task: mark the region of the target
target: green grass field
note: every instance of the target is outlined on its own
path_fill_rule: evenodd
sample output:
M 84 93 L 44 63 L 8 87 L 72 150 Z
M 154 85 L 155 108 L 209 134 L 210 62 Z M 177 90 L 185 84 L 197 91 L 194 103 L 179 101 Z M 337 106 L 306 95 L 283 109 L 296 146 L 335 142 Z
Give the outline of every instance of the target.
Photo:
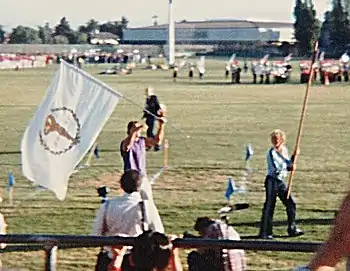
M 130 76 L 96 76 L 143 107 L 144 101 L 144 88 L 153 85 L 161 102 L 167 105 L 169 123 L 166 129 L 166 138 L 170 139 L 169 160 L 171 168 L 162 174 L 153 187 L 155 200 L 168 233 L 181 234 L 186 230 L 192 230 L 196 217 L 205 215 L 218 218 L 217 210 L 227 204 L 224 195 L 228 175 L 240 178 L 244 159 L 244 145 L 251 143 L 255 152 L 251 165 L 255 170 L 248 180 L 246 194 L 233 196 L 235 203 L 246 202 L 250 204 L 250 209 L 232 214 L 230 220 L 242 236 L 257 236 L 264 198 L 265 154 L 270 145 L 268 136 L 271 130 L 279 128 L 287 132 L 287 144 L 291 153 L 294 147 L 306 85 L 298 85 L 298 70 L 294 71 L 293 83 L 283 85 L 254 85 L 250 84 L 232 85 L 224 77 L 224 61 L 207 61 L 207 71 L 202 82 L 197 78 L 189 82 L 186 69 L 179 74 L 178 82 L 173 84 L 171 71 L 149 71 L 137 69 Z M 0 126 L 0 170 L 4 201 L 0 207 L 8 224 L 8 233 L 59 234 L 70 234 L 85 235 L 90 233 L 95 213 L 100 203 L 95 188 L 100 185 L 109 185 L 112 197 L 118 195 L 118 183 L 122 168 L 122 162 L 118 150 L 129 120 L 142 118 L 142 110 L 122 99 L 100 136 L 99 143 L 102 150 L 100 160 L 94 160 L 91 167 L 72 176 L 66 201 L 58 201 L 51 192 L 45 191 L 36 194 L 30 182 L 22 176 L 20 164 L 20 142 L 26 127 L 43 97 L 56 67 L 46 69 L 0 72 Z M 312 88 L 301 143 L 301 152 L 293 185 L 293 193 L 296 199 L 298 224 L 305 232 L 304 236 L 286 241 L 323 241 L 328 234 L 334 214 L 348 186 L 349 179 L 348 166 L 348 155 L 350 151 L 350 142 L 347 137 L 350 129 L 349 84 L 337 83 L 328 87 L 316 85 Z M 306 262 L 311 254 L 247 251 L 249 270 L 288 270 L 292 267 Z M 59 250 L 58 270 L 92 270 L 99 249 Z M 43 270 L 44 252 L 2 253 L 1 258 L 5 267 L 28 270 Z M 275 214 L 275 234 L 286 235 L 286 215 L 282 204 L 278 201 Z M 148 152 L 148 175 L 154 174 L 163 166 L 163 153 Z M 9 206 L 6 188 L 8 170 L 14 170 L 16 179 L 14 208 Z M 91 67 L 86 70 L 95 76 L 103 67 Z M 251 73 L 243 75 L 242 81 L 251 83 Z

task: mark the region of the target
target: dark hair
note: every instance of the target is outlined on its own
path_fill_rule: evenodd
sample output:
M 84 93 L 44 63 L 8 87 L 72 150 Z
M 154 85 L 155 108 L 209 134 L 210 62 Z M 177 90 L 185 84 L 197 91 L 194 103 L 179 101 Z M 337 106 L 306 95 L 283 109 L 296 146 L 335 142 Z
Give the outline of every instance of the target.
M 130 194 L 130 193 L 138 191 L 141 184 L 141 177 L 140 173 L 136 170 L 131 169 L 131 170 L 126 171 L 122 176 L 120 181 L 121 187 L 125 192 Z
M 194 230 L 198 231 L 202 231 L 210 225 L 214 223 L 214 221 L 208 217 L 198 217 L 196 221 L 194 226 Z
M 131 254 L 132 260 L 134 264 L 136 269 L 142 271 L 152 271 L 155 267 L 158 271 L 162 271 L 167 268 L 171 254 L 171 244 L 167 236 L 161 233 L 152 231 L 146 231 L 137 237 L 136 237 L 134 245 Z
M 127 133 L 129 136 L 131 128 L 137 123 L 139 122 L 137 121 L 130 121 L 127 126 Z

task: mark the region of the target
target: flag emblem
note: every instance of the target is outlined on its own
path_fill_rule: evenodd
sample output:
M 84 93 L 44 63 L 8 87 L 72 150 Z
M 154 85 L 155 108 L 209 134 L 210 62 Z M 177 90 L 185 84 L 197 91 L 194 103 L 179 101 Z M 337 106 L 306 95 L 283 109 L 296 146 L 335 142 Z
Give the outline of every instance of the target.
M 72 149 L 76 145 L 80 142 L 80 122 L 73 110 L 66 107 L 61 107 L 57 108 L 51 109 L 51 113 L 46 117 L 43 129 L 39 131 L 39 140 L 44 149 L 55 155 L 60 155 Z

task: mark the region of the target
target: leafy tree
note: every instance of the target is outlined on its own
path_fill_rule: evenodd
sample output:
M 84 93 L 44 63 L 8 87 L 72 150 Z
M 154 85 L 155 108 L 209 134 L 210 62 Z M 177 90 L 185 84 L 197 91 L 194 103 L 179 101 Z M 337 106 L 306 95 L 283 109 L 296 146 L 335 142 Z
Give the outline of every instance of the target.
M 11 34 L 10 35 L 10 39 L 9 43 L 12 44 L 41 44 L 42 40 L 40 39 L 38 30 L 29 27 L 23 26 L 20 25 L 13 29 Z
M 126 28 L 127 28 L 129 21 L 123 16 L 121 19 L 121 21 L 115 21 L 113 22 L 109 21 L 106 23 L 100 25 L 100 31 L 103 32 L 108 32 L 117 35 L 122 41 L 123 37 L 123 33 Z
M 95 32 L 100 30 L 100 27 L 99 22 L 94 20 L 95 19 L 90 19 L 85 25 L 81 25 L 78 30 L 78 32 L 88 34 L 88 35 Z
M 343 0 L 342 2 L 344 9 L 348 14 L 349 16 L 350 14 L 350 0 Z
M 46 44 L 50 44 L 52 43 L 52 39 L 53 31 L 50 26 L 49 23 L 47 23 L 42 27 L 43 26 L 39 26 L 39 36 L 43 43 Z
M 325 49 L 329 48 L 331 42 L 330 38 L 330 34 L 332 25 L 331 20 L 331 16 L 330 11 L 326 11 L 324 15 L 324 21 L 322 24 L 321 30 L 320 33 L 320 47 Z
M 295 38 L 298 42 L 299 54 L 303 56 L 306 56 L 311 54 L 315 43 L 319 38 L 320 27 L 320 23 L 316 16 L 316 11 L 312 2 L 312 0 L 296 0 L 294 11 L 295 23 L 294 22 L 295 34 Z
M 328 24 L 329 33 L 329 37 L 332 47 L 338 50 L 343 50 L 346 45 L 350 42 L 350 31 L 348 13 L 344 8 L 341 0 L 332 0 L 332 10 L 328 13 L 328 20 L 324 23 Z
M 5 39 L 6 32 L 5 31 L 3 25 L 0 25 L 0 44 L 4 43 Z
M 61 18 L 60 22 L 55 28 L 55 36 L 61 35 L 62 36 L 67 36 L 67 34 L 69 34 L 74 30 L 72 30 L 68 21 L 65 16 L 64 18 Z
M 69 41 L 67 37 L 62 35 L 56 35 L 58 36 L 54 36 L 53 39 L 53 43 L 56 44 L 69 44 Z
M 117 26 L 116 22 L 111 22 L 109 21 L 100 25 L 100 32 L 107 32 L 117 35 Z
M 79 33 L 77 39 L 77 44 L 87 44 L 88 42 L 88 34 L 84 33 Z

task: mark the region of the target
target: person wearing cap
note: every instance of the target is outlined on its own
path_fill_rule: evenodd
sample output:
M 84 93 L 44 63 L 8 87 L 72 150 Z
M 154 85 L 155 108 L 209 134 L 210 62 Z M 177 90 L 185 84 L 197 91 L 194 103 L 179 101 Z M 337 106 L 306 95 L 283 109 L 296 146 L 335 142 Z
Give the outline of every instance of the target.
M 154 133 L 154 129 L 156 118 L 156 117 L 160 117 L 161 106 L 160 105 L 158 98 L 155 94 L 153 89 L 151 87 L 147 87 L 145 91 L 146 99 L 145 110 L 143 111 L 143 115 L 142 119 L 145 119 L 145 122 L 148 127 L 147 132 L 147 138 L 153 138 L 155 137 Z M 154 151 L 160 151 L 160 147 L 157 143 L 154 147 Z M 151 149 L 148 146 L 146 150 L 147 150 Z
M 188 255 L 187 260 L 189 268 L 189 271 L 203 271 L 201 270 L 212 271 L 224 270 L 233 271 L 242 271 L 246 270 L 246 259 L 244 250 L 236 249 L 223 249 L 201 248 L 196 251 L 193 251 Z M 214 220 L 208 217 L 198 217 L 193 228 L 199 233 L 201 239 L 202 238 L 232 240 L 240 240 L 240 237 L 237 231 L 231 226 L 219 220 Z

